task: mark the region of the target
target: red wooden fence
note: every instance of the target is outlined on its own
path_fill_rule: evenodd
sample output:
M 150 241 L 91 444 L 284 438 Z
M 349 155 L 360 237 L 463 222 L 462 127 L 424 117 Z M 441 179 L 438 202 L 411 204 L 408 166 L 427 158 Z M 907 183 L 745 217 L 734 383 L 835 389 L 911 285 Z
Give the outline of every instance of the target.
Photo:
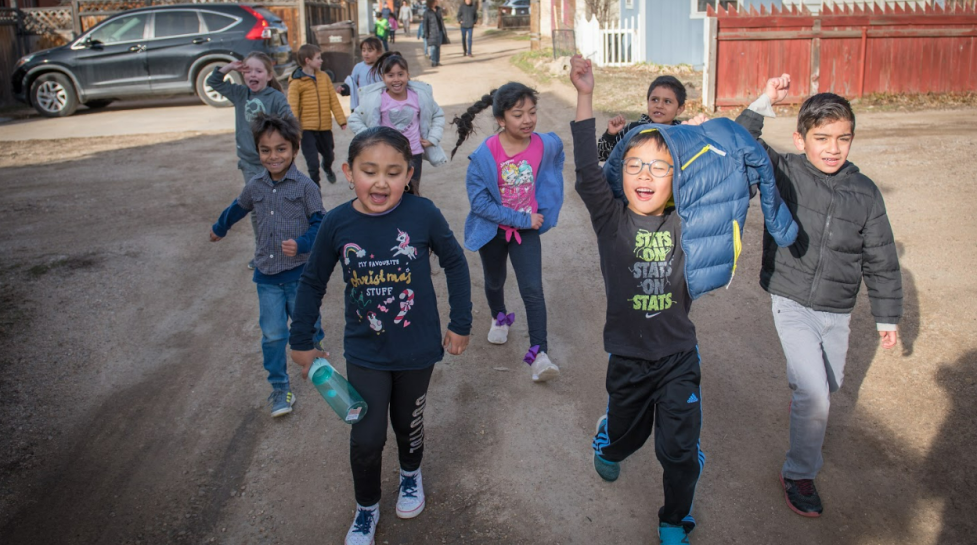
M 833 92 L 846 97 L 855 97 L 871 93 L 945 93 L 977 90 L 977 3 L 968 2 L 945 8 L 929 5 L 918 9 L 827 6 L 818 16 L 797 8 L 746 10 L 709 9 L 707 24 L 711 47 L 708 51 L 704 79 L 706 107 L 742 106 L 750 103 L 758 94 L 769 77 L 789 73 L 793 79 L 787 102 L 798 103 L 815 92 Z

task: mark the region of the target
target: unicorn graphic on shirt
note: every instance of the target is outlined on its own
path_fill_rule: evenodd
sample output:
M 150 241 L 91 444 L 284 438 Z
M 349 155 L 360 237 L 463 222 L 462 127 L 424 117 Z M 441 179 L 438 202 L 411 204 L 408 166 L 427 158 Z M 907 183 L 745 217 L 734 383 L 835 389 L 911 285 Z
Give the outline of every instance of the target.
M 394 251 L 393 257 L 403 255 L 412 260 L 417 257 L 417 253 L 416 248 L 410 245 L 410 238 L 408 234 L 398 229 L 398 233 L 397 240 L 399 244 L 390 249 Z

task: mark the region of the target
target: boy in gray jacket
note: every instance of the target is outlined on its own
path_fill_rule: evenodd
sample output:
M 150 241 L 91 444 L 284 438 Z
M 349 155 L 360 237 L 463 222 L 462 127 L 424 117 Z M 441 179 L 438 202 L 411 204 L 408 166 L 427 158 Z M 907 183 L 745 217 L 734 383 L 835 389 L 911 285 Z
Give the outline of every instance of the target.
M 790 446 L 780 476 L 788 507 L 802 516 L 817 517 L 822 513 L 822 504 L 813 481 L 823 464 L 821 452 L 827 425 L 831 394 L 841 387 L 848 346 L 850 316 L 863 278 L 884 350 L 895 346 L 898 339 L 897 325 L 902 315 L 902 283 L 897 254 L 883 199 L 878 187 L 847 159 L 854 136 L 855 118 L 848 100 L 828 92 L 809 97 L 800 108 L 794 142 L 801 154 L 779 154 L 762 142 L 774 167 L 778 189 L 800 228 L 796 243 L 780 249 L 765 231 L 760 285 L 771 294 L 774 321 L 786 356 L 788 383 L 793 392 L 790 409 Z M 786 74 L 769 80 L 762 95 L 736 120 L 759 139 L 763 125 L 763 116 L 774 117 L 772 105 L 786 98 L 791 78 Z

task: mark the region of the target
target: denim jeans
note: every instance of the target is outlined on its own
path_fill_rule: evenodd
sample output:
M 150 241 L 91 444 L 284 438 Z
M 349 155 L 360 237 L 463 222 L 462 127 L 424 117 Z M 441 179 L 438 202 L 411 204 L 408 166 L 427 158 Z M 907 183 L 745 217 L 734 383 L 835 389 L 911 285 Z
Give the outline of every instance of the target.
M 421 39 L 422 37 L 424 27 L 423 18 L 418 26 L 417 33 L 417 39 Z
M 464 53 L 467 54 L 472 52 L 472 46 L 473 28 L 469 28 L 461 27 L 461 31 L 463 50 Z
M 289 320 L 293 313 L 299 280 L 282 284 L 256 284 L 259 303 L 259 323 L 262 334 L 261 344 L 263 356 L 263 364 L 268 373 L 268 381 L 274 389 L 289 389 L 289 379 L 286 367 L 286 349 L 289 337 Z M 324 336 L 321 327 L 321 319 L 317 319 L 314 342 L 318 343 Z
M 516 277 L 520 294 L 525 305 L 530 342 L 530 346 L 538 345 L 543 352 L 548 351 L 547 334 L 547 314 L 543 290 L 541 264 L 541 243 L 539 231 L 531 229 L 519 230 L 522 242 L 518 243 L 514 236 L 507 242 L 504 230 L 499 229 L 496 236 L 479 250 L 483 268 L 485 292 L 491 315 L 493 319 L 500 313 L 506 314 L 504 289 L 507 273 L 507 261 L 511 261 Z
M 430 46 L 430 56 L 432 65 L 436 65 L 440 64 L 440 51 L 441 47 L 440 42 L 439 44 Z

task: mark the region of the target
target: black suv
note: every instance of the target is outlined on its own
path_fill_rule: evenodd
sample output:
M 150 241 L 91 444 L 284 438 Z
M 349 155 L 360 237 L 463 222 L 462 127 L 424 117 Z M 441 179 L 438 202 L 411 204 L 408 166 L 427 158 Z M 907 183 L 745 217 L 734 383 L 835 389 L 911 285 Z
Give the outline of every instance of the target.
M 205 80 L 215 67 L 243 57 L 253 51 L 263 51 L 275 62 L 276 77 L 283 80 L 297 68 L 287 38 L 287 28 L 281 19 L 263 7 L 235 4 L 185 4 L 133 9 L 108 18 L 69 44 L 27 55 L 19 60 L 11 79 L 15 96 L 49 118 L 72 115 L 80 103 L 92 108 L 103 107 L 120 98 L 184 94 L 196 94 L 204 103 L 214 106 L 230 106 L 229 102 L 206 85 Z M 240 73 L 232 72 L 226 77 L 241 84 Z

